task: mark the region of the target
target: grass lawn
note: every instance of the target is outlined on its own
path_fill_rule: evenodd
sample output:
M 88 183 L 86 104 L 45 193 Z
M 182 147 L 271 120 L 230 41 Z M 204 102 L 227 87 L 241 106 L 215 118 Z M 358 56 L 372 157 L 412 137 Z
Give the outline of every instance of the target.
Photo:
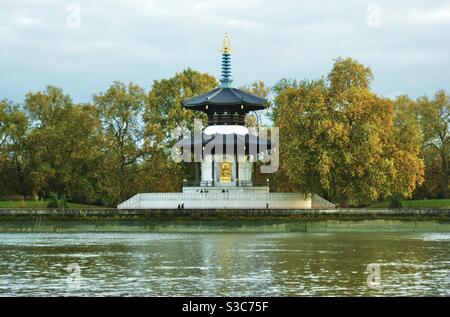
M 48 203 L 48 201 L 42 201 L 26 200 L 24 201 L 0 201 L 0 208 L 46 208 Z M 98 206 L 93 205 L 89 205 L 74 203 L 70 203 L 69 201 L 68 206 L 68 208 L 103 208 Z
M 427 200 L 403 200 L 402 202 L 403 208 L 450 208 L 450 199 L 431 199 Z M 370 208 L 389 208 L 389 202 L 379 202 L 370 206 Z

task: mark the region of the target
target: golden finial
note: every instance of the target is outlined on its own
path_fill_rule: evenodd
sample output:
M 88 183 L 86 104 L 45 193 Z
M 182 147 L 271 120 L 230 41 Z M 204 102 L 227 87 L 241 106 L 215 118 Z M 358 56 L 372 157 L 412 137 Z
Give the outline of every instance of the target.
M 225 36 L 223 42 L 223 47 L 220 51 L 224 53 L 225 54 L 229 54 L 233 51 L 230 45 L 230 40 L 227 33 L 225 33 Z

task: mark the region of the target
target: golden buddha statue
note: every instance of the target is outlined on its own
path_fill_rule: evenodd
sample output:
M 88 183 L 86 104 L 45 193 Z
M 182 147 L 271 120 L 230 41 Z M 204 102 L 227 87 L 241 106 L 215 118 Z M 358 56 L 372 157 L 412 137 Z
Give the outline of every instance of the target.
M 229 162 L 222 162 L 220 166 L 220 181 L 223 182 L 231 182 L 231 163 Z

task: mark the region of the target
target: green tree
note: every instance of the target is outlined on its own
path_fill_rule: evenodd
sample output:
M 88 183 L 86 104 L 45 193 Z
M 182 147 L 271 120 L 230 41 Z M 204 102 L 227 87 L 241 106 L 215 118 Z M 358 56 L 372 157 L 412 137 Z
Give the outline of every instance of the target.
M 94 104 L 98 112 L 103 130 L 103 135 L 102 150 L 107 158 L 105 169 L 108 173 L 103 185 L 105 195 L 108 197 L 107 204 L 115 204 L 128 198 L 135 193 L 135 185 L 134 183 L 137 179 L 136 175 L 139 164 L 145 156 L 146 150 L 144 142 L 144 133 L 142 125 L 142 115 L 146 98 L 145 91 L 140 87 L 132 83 L 126 85 L 120 82 L 114 82 L 107 91 L 94 96 Z
M 144 115 L 144 119 L 147 137 L 160 147 L 169 150 L 174 142 L 172 138 L 172 132 L 174 128 L 181 127 L 188 127 L 192 132 L 193 126 L 193 122 L 195 118 L 201 119 L 205 124 L 207 119 L 205 114 L 188 110 L 181 106 L 181 102 L 185 99 L 203 94 L 216 87 L 218 83 L 214 77 L 208 74 L 195 71 L 191 69 L 187 69 L 168 79 L 155 80 L 149 92 Z
M 450 152 L 450 135 L 449 131 L 450 113 L 450 96 L 441 90 L 436 93 L 433 100 L 426 97 L 422 97 L 417 100 L 417 112 L 423 137 L 423 154 L 426 164 L 426 180 L 424 184 L 426 195 L 436 198 L 445 198 L 449 197 Z
M 176 192 L 181 190 L 181 185 L 185 176 L 182 172 L 182 165 L 173 161 L 173 160 L 167 158 L 166 154 L 162 151 L 155 148 L 151 153 L 149 153 L 138 169 L 139 181 L 136 185 L 136 193 L 141 192 Z
M 266 85 L 263 81 L 255 81 L 249 85 L 241 87 L 241 90 L 257 96 L 268 100 L 267 105 L 267 109 L 266 116 L 267 116 L 271 104 L 269 98 L 271 92 L 271 88 Z M 248 127 L 259 127 L 262 123 L 263 117 L 262 119 L 260 111 L 255 111 L 255 112 L 247 114 L 245 121 L 245 125 Z
M 7 100 L 2 100 L 0 103 L 0 193 L 7 194 L 16 194 L 27 195 L 27 186 L 25 148 L 25 143 L 28 127 L 28 119 L 20 107 Z
M 205 114 L 188 110 L 181 106 L 181 102 L 185 99 L 208 92 L 208 91 L 217 87 L 218 83 L 214 77 L 208 74 L 195 71 L 191 69 L 187 69 L 168 79 L 155 80 L 149 92 L 144 113 L 144 118 L 146 138 L 146 146 L 149 153 L 144 163 L 143 168 L 147 170 L 154 170 L 154 174 L 165 173 L 170 171 L 172 178 L 177 182 L 170 182 L 171 186 L 167 186 L 167 184 L 159 183 L 160 187 L 153 188 L 157 191 L 172 191 L 181 189 L 181 183 L 183 179 L 192 179 L 195 171 L 193 164 L 174 164 L 170 157 L 170 152 L 171 148 L 176 141 L 173 137 L 172 130 L 178 127 L 185 127 L 193 131 L 194 118 L 201 119 L 205 125 L 208 119 Z M 160 172 L 155 170 L 160 168 Z M 165 156 L 165 160 L 161 159 Z
M 88 201 L 94 201 L 98 199 L 98 185 L 103 176 L 99 174 L 102 169 L 102 155 L 100 146 L 100 128 L 98 116 L 94 108 L 88 105 L 77 105 L 73 103 L 70 97 L 59 88 L 48 86 L 45 91 L 27 94 L 25 104 L 33 127 L 26 139 L 27 154 L 29 165 L 29 175 L 33 196 L 48 197 L 51 192 L 83 202 Z
M 268 99 L 271 91 L 271 88 L 266 85 L 263 81 L 258 80 L 253 82 L 249 85 L 244 86 L 240 88 L 242 90 L 262 98 Z

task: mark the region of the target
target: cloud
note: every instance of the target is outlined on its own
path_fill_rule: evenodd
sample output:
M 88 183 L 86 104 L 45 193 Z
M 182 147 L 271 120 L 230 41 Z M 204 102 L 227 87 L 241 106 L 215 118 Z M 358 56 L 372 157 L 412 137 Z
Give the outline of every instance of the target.
M 114 80 L 133 81 L 148 89 L 154 80 L 169 76 L 188 67 L 219 75 L 220 57 L 218 52 L 224 32 L 229 32 L 235 52 L 233 56 L 233 77 L 237 87 L 255 80 L 263 80 L 270 84 L 282 77 L 317 78 L 328 72 L 336 56 L 351 56 L 371 67 L 375 73 L 374 90 L 380 94 L 405 93 L 415 96 L 434 93 L 438 88 L 448 88 L 450 81 L 450 4 L 446 1 L 386 1 L 364 1 L 350 0 L 338 1 L 286 0 L 278 2 L 266 0 L 197 0 L 110 0 L 98 1 L 18 0 L 12 1 L 0 0 L 0 98 L 6 97 L 20 102 L 28 90 L 41 90 L 48 84 L 60 86 L 78 101 L 89 101 L 92 94 L 105 90 Z M 80 28 L 67 26 L 67 4 L 79 3 L 81 11 Z M 381 26 L 373 29 L 367 25 L 367 6 L 374 2 L 379 4 Z
M 429 5 L 417 4 L 413 4 L 409 6 L 402 10 L 396 10 L 390 13 L 388 10 L 387 17 L 390 18 L 392 23 L 400 23 L 413 28 L 430 26 L 449 25 L 450 23 L 450 3 L 443 3 L 430 7 Z

